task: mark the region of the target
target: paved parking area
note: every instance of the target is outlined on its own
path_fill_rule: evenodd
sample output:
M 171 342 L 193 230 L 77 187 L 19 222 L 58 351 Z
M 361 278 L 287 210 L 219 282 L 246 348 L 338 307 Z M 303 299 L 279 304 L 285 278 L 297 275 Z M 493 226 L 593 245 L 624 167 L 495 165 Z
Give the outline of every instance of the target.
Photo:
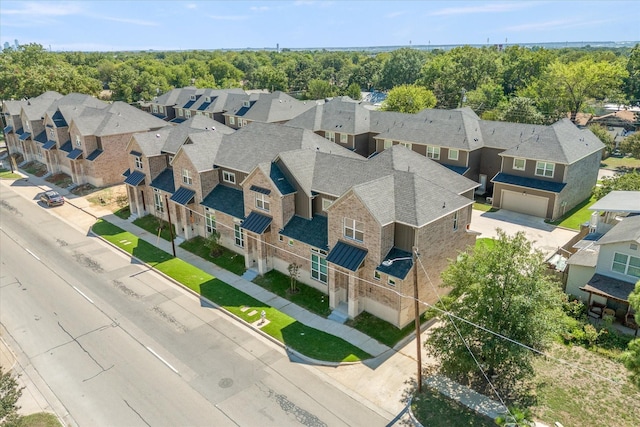
M 502 209 L 495 212 L 486 212 L 477 210 L 473 210 L 471 229 L 481 233 L 480 238 L 487 237 L 494 238 L 498 235 L 496 229 L 500 228 L 510 236 L 522 230 L 527 235 L 528 239 L 532 241 L 535 248 L 539 249 L 545 254 L 545 258 L 549 257 L 573 237 L 577 234 L 577 231 L 560 228 L 544 222 L 544 219 Z

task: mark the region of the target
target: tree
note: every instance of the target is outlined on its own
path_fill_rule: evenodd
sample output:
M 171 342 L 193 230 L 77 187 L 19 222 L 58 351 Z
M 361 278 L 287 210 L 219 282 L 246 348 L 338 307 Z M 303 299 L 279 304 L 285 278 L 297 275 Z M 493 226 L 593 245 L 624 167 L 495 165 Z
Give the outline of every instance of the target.
M 625 138 L 622 142 L 620 147 L 623 152 L 631 154 L 635 159 L 640 159 L 640 132 L 635 132 L 634 134 Z
M 621 360 L 630 372 L 630 380 L 640 389 L 640 338 L 637 338 L 628 343 L 628 349 L 621 356 Z M 636 322 L 640 325 L 640 281 L 636 282 L 634 290 L 630 294 L 628 299 L 630 307 L 634 309 L 636 314 Z
M 360 101 L 362 97 L 361 95 L 361 91 L 360 86 L 356 83 L 351 83 L 346 89 L 344 92 L 344 95 L 348 96 L 352 99 L 356 101 Z
M 272 66 L 261 66 L 252 73 L 250 79 L 251 88 L 256 89 L 266 89 L 272 92 L 277 91 L 288 91 L 288 79 L 284 71 L 277 69 Z
M 442 372 L 460 381 L 466 381 L 491 393 L 474 359 L 465 345 L 469 347 L 496 388 L 507 397 L 517 392 L 516 386 L 533 375 L 532 359 L 533 354 L 526 346 L 541 350 L 555 337 L 564 314 L 562 310 L 563 293 L 555 278 L 547 274 L 542 252 L 534 249 L 522 231 L 510 236 L 498 228 L 498 237 L 492 247 L 488 245 L 476 248 L 473 253 L 464 253 L 443 272 L 443 286 L 452 288 L 451 295 L 455 301 L 447 307 L 450 313 L 471 323 L 445 318 L 442 325 L 433 330 L 425 345 L 428 353 L 440 359 Z M 486 330 L 495 332 L 522 345 L 518 345 Z
M 297 287 L 297 280 L 299 275 L 299 271 L 300 265 L 299 265 L 295 263 L 292 263 L 288 265 L 288 270 L 290 277 L 290 291 L 288 291 L 292 294 L 295 294 L 299 292 L 299 290 Z
M 22 394 L 23 387 L 19 387 L 17 382 L 11 372 L 5 372 L 2 366 L 0 366 L 0 425 L 8 427 L 17 426 L 20 418 L 18 411 L 20 408 L 17 403 Z
M 220 243 L 220 239 L 221 235 L 217 230 L 213 230 L 210 234 L 206 239 L 204 245 L 209 249 L 211 257 L 217 257 L 221 255 L 222 251 L 222 247 Z
M 528 409 L 521 409 L 516 407 L 509 408 L 509 412 L 498 416 L 495 420 L 495 422 L 498 426 L 507 427 L 534 427 L 535 425 L 531 411 Z
M 612 152 L 615 146 L 614 138 L 610 135 L 606 128 L 598 124 L 591 124 L 588 128 L 594 135 L 598 137 L 605 146 L 607 151 L 610 153 Z
M 635 171 L 633 172 L 627 173 L 611 177 L 604 177 L 601 182 L 601 184 L 594 189 L 594 195 L 596 199 L 600 199 L 612 191 L 640 191 L 640 172 Z
M 506 104 L 502 104 L 498 109 L 502 111 L 498 114 L 499 120 L 517 123 L 542 124 L 545 122 L 544 116 L 537 110 L 532 99 L 523 97 L 512 97 Z
M 437 101 L 435 95 L 429 90 L 421 86 L 415 85 L 402 85 L 393 88 L 389 92 L 387 98 L 383 101 L 381 109 L 384 111 L 394 111 L 406 113 L 416 113 L 426 108 L 431 108 L 435 106 Z
M 474 90 L 466 92 L 466 100 L 464 105 L 470 107 L 478 114 L 482 114 L 482 112 L 496 108 L 499 104 L 504 102 L 506 99 L 503 92 L 502 86 L 490 81 L 480 85 Z
M 425 61 L 425 55 L 420 51 L 408 48 L 402 48 L 392 52 L 387 60 L 384 64 L 381 74 L 380 84 L 382 89 L 390 89 L 396 86 L 407 84 L 414 84 L 419 77 L 421 69 Z
M 625 79 L 625 93 L 628 99 L 633 102 L 640 102 L 640 44 L 636 44 L 632 50 L 628 59 L 626 67 L 629 76 Z
M 314 79 L 309 82 L 305 96 L 306 99 L 322 99 L 334 96 L 335 92 L 335 88 L 328 82 L 324 80 Z

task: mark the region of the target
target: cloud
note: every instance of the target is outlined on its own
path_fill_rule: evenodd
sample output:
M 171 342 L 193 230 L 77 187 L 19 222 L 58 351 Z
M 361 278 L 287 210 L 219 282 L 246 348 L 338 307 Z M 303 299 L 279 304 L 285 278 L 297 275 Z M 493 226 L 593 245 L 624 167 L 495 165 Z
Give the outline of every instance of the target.
M 197 4 L 193 3 L 188 3 L 187 5 L 186 3 L 186 8 L 191 9 L 195 9 L 197 8 Z
M 106 20 L 116 22 L 131 24 L 141 26 L 156 26 L 160 25 L 156 22 L 125 18 L 114 17 L 110 17 L 101 15 L 92 15 L 92 17 L 100 19 L 100 18 Z
M 503 3 L 492 3 L 470 6 L 445 8 L 431 12 L 427 15 L 436 16 L 461 15 L 465 14 L 484 13 L 495 13 L 508 12 L 530 7 L 530 4 L 526 2 L 505 2 Z
M 245 15 L 209 15 L 210 18 L 215 20 L 232 21 L 239 21 L 248 19 L 249 17 Z
M 23 3 L 17 3 L 22 7 L 12 9 L 4 7 L 0 9 L 0 14 L 7 15 L 27 15 L 31 17 L 48 17 L 65 16 L 83 13 L 83 9 L 80 3 L 60 2 L 25 2 Z
M 249 9 L 252 11 L 257 12 L 262 12 L 270 10 L 270 8 L 266 6 L 262 6 L 256 7 L 258 6 L 253 6 Z

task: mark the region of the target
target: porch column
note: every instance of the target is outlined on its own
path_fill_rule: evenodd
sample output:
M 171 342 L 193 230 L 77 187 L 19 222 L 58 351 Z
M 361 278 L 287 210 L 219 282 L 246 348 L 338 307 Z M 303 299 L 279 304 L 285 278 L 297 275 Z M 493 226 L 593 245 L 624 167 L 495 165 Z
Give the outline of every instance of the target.
M 337 297 L 336 292 L 336 272 L 335 268 L 328 268 L 328 287 L 329 307 L 334 310 L 338 305 Z
M 263 240 L 265 235 L 258 235 L 256 241 L 256 254 L 257 258 L 258 270 L 259 274 L 262 275 L 267 272 L 266 259 L 266 251 L 265 244 Z
M 356 284 L 356 277 L 354 272 L 349 272 L 348 279 L 348 314 L 350 318 L 355 318 L 358 313 L 358 304 Z
M 191 226 L 191 219 L 189 213 L 189 212 L 186 207 L 187 206 L 181 206 L 182 214 L 183 219 L 184 217 L 184 237 L 185 241 L 190 239 L 192 235 Z

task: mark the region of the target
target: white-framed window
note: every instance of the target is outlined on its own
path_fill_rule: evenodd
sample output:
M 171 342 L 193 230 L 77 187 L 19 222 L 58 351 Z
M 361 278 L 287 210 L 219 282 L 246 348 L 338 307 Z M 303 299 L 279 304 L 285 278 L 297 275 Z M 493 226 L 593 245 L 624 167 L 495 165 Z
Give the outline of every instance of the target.
M 395 278 L 394 280 L 393 278 L 389 277 L 387 281 L 387 284 L 391 286 L 395 286 L 396 284 Z
M 379 281 L 381 278 L 381 277 L 380 273 L 376 270 L 374 272 L 374 279 Z
M 555 163 L 537 161 L 536 166 L 536 170 L 535 175 L 540 176 L 549 177 L 553 177 L 554 173 Z
M 234 233 L 235 245 L 243 248 L 244 246 L 244 231 L 239 224 L 234 224 Z
M 192 185 L 193 183 L 193 179 L 188 169 L 182 169 L 182 182 L 187 185 Z
M 326 257 L 328 252 L 313 248 L 311 250 L 311 277 L 315 280 L 319 281 L 326 284 L 328 279 L 328 271 Z
M 233 116 L 229 116 L 228 119 L 230 125 L 235 125 L 235 117 Z
M 190 95 L 190 99 L 191 101 L 195 101 L 196 99 L 196 95 Z
M 187 118 L 191 118 L 191 110 L 185 110 L 185 117 Z
M 326 131 L 325 134 L 325 138 L 330 141 L 333 142 L 335 142 L 335 132 L 330 131 Z
M 521 171 L 525 170 L 526 166 L 526 159 L 522 158 L 514 158 L 513 161 L 513 169 L 516 170 L 521 170 Z
M 243 107 L 247 108 L 251 106 L 250 101 L 248 100 L 244 100 L 242 104 L 243 106 Z
M 76 146 L 80 147 L 81 145 L 81 139 L 79 135 L 76 135 L 75 138 Z
M 155 211 L 158 212 L 163 213 L 164 211 L 164 206 L 161 191 L 158 189 L 154 189 L 154 203 Z
M 135 167 L 138 169 L 143 169 L 143 164 L 142 159 L 140 156 L 136 156 L 134 157 L 135 163 Z
M 340 143 L 346 144 L 347 142 L 348 144 L 348 135 L 343 133 L 344 134 L 340 134 Z
M 333 204 L 333 200 L 328 199 L 324 198 L 322 200 L 322 210 L 325 211 Z
M 209 235 L 213 233 L 216 229 L 216 223 L 215 212 L 209 208 L 205 208 L 205 226 L 207 235 Z
M 164 114 L 164 107 L 162 106 L 160 106 L 158 107 L 159 113 Z
M 455 232 L 458 228 L 459 218 L 459 213 L 457 210 L 455 213 L 454 211 L 453 222 L 453 229 Z
M 400 142 L 400 146 L 401 145 L 409 149 L 410 151 L 412 148 L 412 143 L 406 142 Z
M 25 121 L 25 127 L 27 131 L 31 131 L 30 125 L 29 121 Z
M 155 103 L 153 106 L 152 104 L 152 112 L 154 113 L 158 113 L 158 107 Z
M 440 159 L 440 147 L 436 146 L 427 146 L 427 157 L 431 159 L 438 160 Z
M 179 116 L 183 116 L 183 111 L 182 109 L 178 109 L 178 114 Z
M 168 160 L 169 164 L 171 164 L 174 158 L 174 155 L 168 155 Z
M 383 143 L 384 144 L 383 147 L 385 149 L 391 148 L 393 145 L 393 141 L 391 140 L 387 140 L 385 139 Z
M 459 150 L 455 149 L 449 149 L 448 152 L 448 159 L 451 160 L 457 161 L 459 158 Z
M 364 232 L 363 233 L 364 228 L 364 224 L 359 221 L 344 217 L 344 237 L 360 242 L 363 242 Z
M 223 181 L 228 183 L 235 184 L 236 182 L 236 178 L 234 173 L 232 172 L 227 171 L 223 171 L 222 174 Z
M 55 131 L 54 129 L 50 129 L 50 140 L 55 140 Z
M 239 127 L 243 127 L 247 125 L 248 123 L 246 119 L 243 119 L 239 118 L 238 121 L 238 125 Z
M 267 195 L 260 193 L 256 193 L 255 204 L 256 208 L 269 212 L 270 208 L 270 203 L 269 198 Z
M 629 255 L 615 252 L 614 255 L 613 261 L 611 269 L 615 272 L 623 274 L 640 278 L 640 258 Z

